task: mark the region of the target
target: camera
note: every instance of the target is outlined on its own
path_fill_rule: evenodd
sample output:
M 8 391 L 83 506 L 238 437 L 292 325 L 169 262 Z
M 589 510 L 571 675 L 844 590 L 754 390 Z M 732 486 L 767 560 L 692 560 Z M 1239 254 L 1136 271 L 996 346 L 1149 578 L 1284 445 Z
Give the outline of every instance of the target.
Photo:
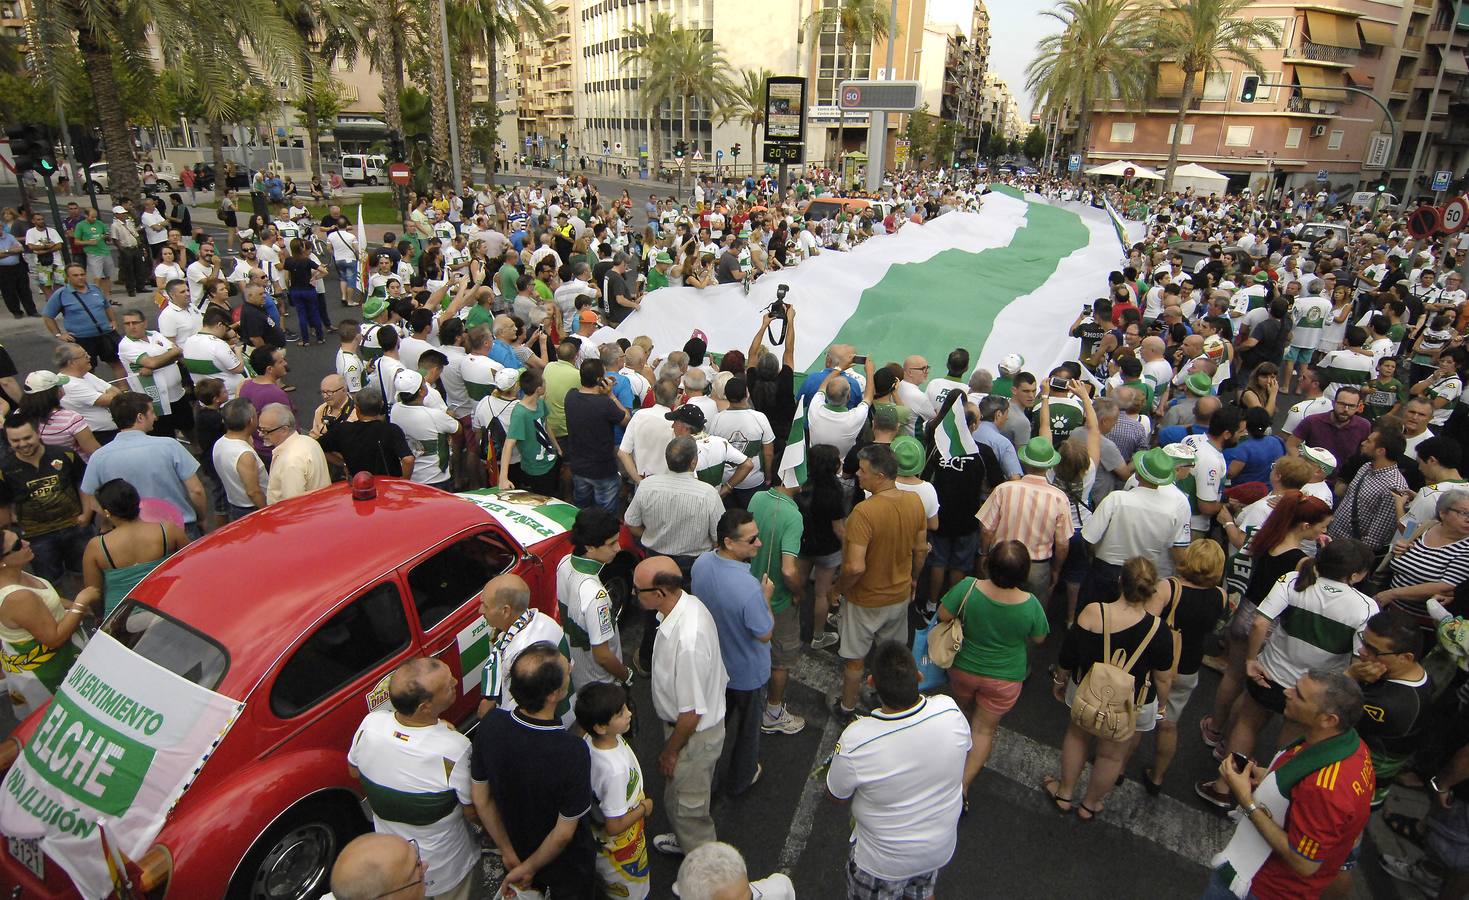
M 1093 311 L 1092 304 L 1084 304 L 1082 308 L 1082 314 L 1085 316 L 1091 316 Z
M 785 321 L 786 317 L 786 307 L 784 299 L 789 289 L 788 285 L 781 284 L 777 286 L 777 298 L 768 306 L 768 313 L 772 319 Z

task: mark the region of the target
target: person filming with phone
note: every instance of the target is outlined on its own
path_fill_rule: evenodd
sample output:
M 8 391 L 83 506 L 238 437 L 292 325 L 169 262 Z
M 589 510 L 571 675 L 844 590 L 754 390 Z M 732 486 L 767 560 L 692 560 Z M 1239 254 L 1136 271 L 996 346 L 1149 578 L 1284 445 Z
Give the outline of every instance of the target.
M 1354 728 L 1363 713 L 1363 694 L 1356 681 L 1340 671 L 1313 667 L 1285 691 L 1285 718 L 1305 732 L 1303 738 L 1277 754 L 1268 767 L 1260 767 L 1240 753 L 1229 754 L 1220 764 L 1219 776 L 1244 813 L 1229 844 L 1213 860 L 1214 871 L 1203 900 L 1318 896 L 1352 857 L 1369 818 L 1376 777 L 1367 747 Z

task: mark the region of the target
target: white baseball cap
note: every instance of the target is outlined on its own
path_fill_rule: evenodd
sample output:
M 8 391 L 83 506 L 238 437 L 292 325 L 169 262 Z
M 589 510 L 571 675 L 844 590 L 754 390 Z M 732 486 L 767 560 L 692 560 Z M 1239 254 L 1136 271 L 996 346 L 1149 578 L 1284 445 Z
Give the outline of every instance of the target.
M 36 370 L 27 375 L 24 381 L 24 392 L 28 394 L 37 394 L 65 384 L 69 381 L 69 377 L 44 370 Z
M 502 391 L 509 391 L 515 388 L 519 382 L 521 373 L 520 369 L 506 367 L 500 370 L 494 375 L 494 381 L 496 388 Z
M 1012 353 L 1004 357 L 999 363 L 999 367 L 1002 372 L 1013 374 L 1022 371 L 1025 364 L 1025 361 L 1022 355 Z
M 416 395 L 424 383 L 423 376 L 415 370 L 403 369 L 394 376 L 394 393 Z
M 1334 454 L 1324 448 L 1309 446 L 1305 446 L 1299 451 L 1303 457 L 1315 464 L 1328 474 L 1332 473 L 1338 464 Z

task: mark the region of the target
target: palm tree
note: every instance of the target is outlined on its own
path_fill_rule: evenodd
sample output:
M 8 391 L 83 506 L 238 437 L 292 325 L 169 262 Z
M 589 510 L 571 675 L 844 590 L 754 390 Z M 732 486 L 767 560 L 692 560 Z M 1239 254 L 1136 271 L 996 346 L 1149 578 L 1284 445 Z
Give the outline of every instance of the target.
M 211 116 L 228 117 L 235 101 L 246 57 L 261 61 L 271 79 L 293 82 L 299 77 L 299 42 L 292 27 L 282 19 L 271 0 L 58 0 L 47 5 L 47 15 L 35 23 L 37 40 L 53 50 L 74 46 L 80 51 L 92 93 L 103 143 L 110 165 L 111 191 L 116 198 L 138 198 L 142 189 L 134 161 L 132 136 L 114 63 L 123 63 L 122 70 L 153 65 L 143 35 L 148 33 L 159 46 L 161 59 L 172 61 L 190 55 L 201 105 Z
M 743 69 L 732 93 L 718 113 L 721 124 L 734 120 L 750 125 L 750 144 L 749 148 L 753 177 L 759 156 L 756 150 L 757 129 L 765 124 L 766 104 L 766 84 L 775 73 L 763 68 L 759 70 Z
M 401 138 L 404 134 L 403 118 L 399 99 L 404 89 L 404 70 L 407 40 L 406 36 L 414 16 L 401 0 L 376 0 L 376 2 L 362 5 L 361 10 L 370 21 L 364 23 L 374 35 L 374 51 L 371 56 L 372 63 L 378 69 L 382 82 L 381 96 L 384 104 L 384 118 L 390 131 L 396 131 Z
M 1153 39 L 1158 57 L 1172 59 L 1183 72 L 1183 86 L 1171 146 L 1164 192 L 1171 190 L 1185 120 L 1201 78 L 1220 72 L 1225 62 L 1241 63 L 1249 71 L 1260 72 L 1265 69 L 1255 50 L 1261 46 L 1274 46 L 1281 37 L 1279 28 L 1269 19 L 1242 19 L 1239 13 L 1252 5 L 1252 0 L 1164 0 L 1157 13 Z
M 364 34 L 361 27 L 357 4 L 348 5 L 344 0 L 276 0 L 281 16 L 295 28 L 300 44 L 300 63 L 302 75 L 302 86 L 297 101 L 307 133 L 308 167 L 310 176 L 321 178 L 320 132 L 323 116 L 319 115 L 318 105 L 331 105 L 335 84 L 330 74 L 331 63 L 339 56 L 354 60 L 359 52 Z
M 1026 86 L 1039 100 L 1044 113 L 1064 117 L 1074 113 L 1078 118 L 1076 150 L 1084 154 L 1088 145 L 1089 129 L 1095 106 L 1118 96 L 1127 108 L 1140 108 L 1146 99 L 1149 74 L 1147 34 L 1144 17 L 1129 9 L 1130 0 L 1061 0 L 1055 8 L 1040 13 L 1063 24 L 1062 31 L 1038 41 L 1036 58 L 1028 65 Z
M 868 72 L 857 72 L 857 47 L 889 38 L 894 26 L 889 17 L 889 4 L 884 0 L 832 0 L 832 5 L 824 5 L 811 13 L 803 25 L 803 31 L 817 36 L 818 60 L 820 52 L 819 35 L 830 29 L 838 45 L 850 58 L 847 78 L 867 78 Z M 845 113 L 837 97 L 839 113 L 838 156 L 842 153 L 845 124 Z
M 662 13 L 653 16 L 647 29 L 637 27 L 628 31 L 636 46 L 624 51 L 624 66 L 630 62 L 642 72 L 638 90 L 645 110 L 653 113 L 657 125 L 657 113 L 665 101 L 680 100 L 680 137 L 688 142 L 691 98 L 713 107 L 721 106 L 736 89 L 721 48 L 700 29 L 672 26 L 672 17 Z M 692 162 L 692 153 L 686 153 L 682 163 L 686 177 Z M 654 166 L 662 160 L 655 149 Z M 661 130 L 655 126 L 655 140 Z
M 528 41 L 538 40 L 546 34 L 554 17 L 544 0 L 460 0 L 449 7 L 449 28 L 456 58 L 467 60 L 476 55 L 487 61 L 489 103 L 494 106 L 498 87 L 498 42 L 503 39 L 519 37 Z M 462 158 L 472 159 L 472 84 L 468 77 L 456 79 L 456 107 Z M 488 183 L 493 187 L 495 166 L 495 142 L 492 138 L 487 168 Z

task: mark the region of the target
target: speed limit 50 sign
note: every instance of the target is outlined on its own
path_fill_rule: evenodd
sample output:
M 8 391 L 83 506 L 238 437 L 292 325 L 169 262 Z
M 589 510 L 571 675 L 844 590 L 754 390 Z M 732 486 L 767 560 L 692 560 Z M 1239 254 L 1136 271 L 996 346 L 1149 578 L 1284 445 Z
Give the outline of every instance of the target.
M 1449 233 L 1455 233 L 1464 227 L 1466 220 L 1469 216 L 1469 202 L 1462 195 L 1449 200 L 1443 208 L 1441 226 L 1443 230 Z

